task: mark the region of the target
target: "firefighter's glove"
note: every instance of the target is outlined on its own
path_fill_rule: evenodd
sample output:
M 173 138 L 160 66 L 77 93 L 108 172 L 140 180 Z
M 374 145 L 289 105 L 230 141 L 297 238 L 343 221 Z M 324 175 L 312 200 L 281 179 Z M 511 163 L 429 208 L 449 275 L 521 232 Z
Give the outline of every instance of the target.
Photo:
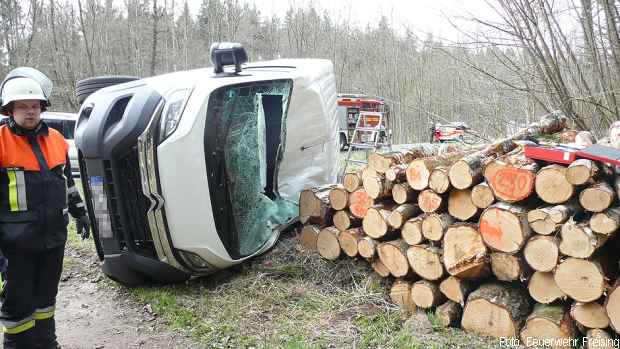
M 76 223 L 77 233 L 82 236 L 82 240 L 88 239 L 90 235 L 91 223 L 89 218 L 86 214 L 76 219 Z

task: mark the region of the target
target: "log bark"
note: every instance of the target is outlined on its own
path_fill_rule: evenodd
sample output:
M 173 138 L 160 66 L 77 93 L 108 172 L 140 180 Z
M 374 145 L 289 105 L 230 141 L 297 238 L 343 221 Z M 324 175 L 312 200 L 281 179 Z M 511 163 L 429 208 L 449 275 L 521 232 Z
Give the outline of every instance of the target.
M 336 260 L 341 256 L 342 252 L 338 239 L 340 232 L 337 228 L 333 227 L 327 227 L 321 230 L 317 238 L 317 249 L 319 254 L 324 258 L 330 260 Z
M 602 329 L 592 329 L 587 331 L 586 336 L 584 339 L 585 343 L 584 349 L 618 349 L 617 340 L 610 336 L 608 332 Z
M 605 182 L 600 182 L 592 185 L 582 191 L 579 195 L 579 202 L 584 209 L 591 212 L 601 212 L 609 208 L 614 201 L 616 194 L 610 185 Z
M 473 204 L 480 209 L 484 209 L 492 205 L 495 200 L 495 197 L 491 188 L 486 182 L 481 182 L 483 183 L 478 184 L 472 188 L 471 195 L 471 199 Z
M 421 213 L 421 212 L 418 206 L 414 204 L 402 204 L 393 209 L 390 214 L 388 218 L 388 224 L 394 229 L 401 229 L 405 222 L 411 218 Z
M 391 152 L 389 153 L 373 153 L 369 155 L 368 162 L 369 167 L 373 169 L 377 172 L 382 174 L 386 172 L 389 168 L 401 164 L 407 164 L 420 155 L 430 154 L 427 156 L 431 156 L 435 153 L 433 148 L 428 148 L 424 149 L 420 148 L 412 151 L 411 150 Z M 419 154 L 415 152 L 417 150 L 421 151 L 424 154 Z
M 408 281 L 403 279 L 398 279 L 394 281 L 390 290 L 390 298 L 394 304 L 398 305 L 402 309 L 406 311 L 411 312 L 415 311 L 417 307 L 413 301 L 411 295 L 412 284 Z
M 428 245 L 416 245 L 410 247 L 407 251 L 407 257 L 409 264 L 414 272 L 421 277 L 427 280 L 435 281 L 441 279 L 444 274 L 444 266 L 441 259 L 442 251 L 436 247 Z
M 417 192 L 413 189 L 406 183 L 400 183 L 394 185 L 392 189 L 392 195 L 393 199 L 396 203 L 401 204 L 411 202 L 415 202 L 417 196 Z
M 336 210 L 341 210 L 345 209 L 348 205 L 349 193 L 342 185 L 338 185 L 330 190 L 329 195 L 329 202 L 332 208 Z
M 575 186 L 583 185 L 587 183 L 596 177 L 599 172 L 599 167 L 593 160 L 587 159 L 578 159 L 569 164 L 566 173 L 566 180 L 571 184 Z
M 480 210 L 473 202 L 471 196 L 471 190 L 467 189 L 461 190 L 452 189 L 449 194 L 448 201 L 448 211 L 452 216 L 461 221 L 467 221 L 475 217 L 479 214 Z
M 458 277 L 450 276 L 442 281 L 439 286 L 442 293 L 449 299 L 463 306 L 470 292 L 474 290 L 474 284 L 470 281 L 457 278 Z
M 574 302 L 571 307 L 570 312 L 571 317 L 575 320 L 576 323 L 584 328 L 591 329 L 595 328 L 602 329 L 607 328 L 610 322 L 603 305 L 596 302 L 590 302 L 586 303 L 578 302 Z
M 347 210 L 343 210 L 341 211 L 337 211 L 334 215 L 333 221 L 335 227 L 342 231 L 352 228 L 360 227 L 362 223 L 362 219 L 357 217 L 356 217 Z
M 492 190 L 495 197 L 503 201 L 513 203 L 527 199 L 533 193 L 536 174 L 539 169 L 538 164 L 532 160 L 527 158 L 522 154 L 507 157 L 501 160 L 495 160 L 485 168 L 484 177 Z
M 551 348 L 571 348 L 578 342 L 576 338 L 576 327 L 566 307 L 561 305 L 557 305 L 535 304 L 533 312 L 529 316 L 521 332 L 520 336 L 522 343 L 529 347 L 534 346 L 535 341 L 545 342 L 549 343 Z
M 427 189 L 419 193 L 418 198 L 418 204 L 421 210 L 426 213 L 431 213 L 440 210 L 446 206 L 446 200 L 440 195 L 436 193 L 429 189 Z
M 554 272 L 554 279 L 559 288 L 566 294 L 576 301 L 585 302 L 589 302 L 597 300 L 602 296 L 605 289 L 605 276 L 600 264 L 595 261 L 573 258 L 568 258 L 557 266 Z
M 434 283 L 427 280 L 421 280 L 416 282 L 412 285 L 411 296 L 415 304 L 419 307 L 425 309 L 431 308 L 440 304 L 446 300 L 445 296 L 440 292 L 438 285 Z
M 463 310 L 460 304 L 450 300 L 449 300 L 444 303 L 436 308 L 435 316 L 440 326 L 445 327 L 457 326 L 461 319 Z
M 492 249 L 500 252 L 515 253 L 519 251 L 524 245 L 531 233 L 527 220 L 527 209 L 521 206 L 500 202 L 491 206 L 484 211 L 480 218 L 480 233 L 486 245 Z
M 371 198 L 376 199 L 381 199 L 391 197 L 394 183 L 386 179 L 385 176 L 368 176 L 363 179 L 363 186 L 366 191 Z
M 351 193 L 349 197 L 349 210 L 355 217 L 362 218 L 366 215 L 367 210 L 375 204 L 374 199 L 369 196 L 363 188 L 359 188 Z
M 390 204 L 380 204 L 370 208 L 369 208 L 365 216 L 362 221 L 362 226 L 366 234 L 371 237 L 377 239 L 394 235 L 394 229 L 388 224 L 388 220 L 394 206 Z
M 406 182 L 406 170 L 408 166 L 409 165 L 403 164 L 399 164 L 401 165 L 396 165 L 389 168 L 385 173 L 386 179 L 387 179 L 395 183 L 401 183 Z
M 607 235 L 594 233 L 585 223 L 576 223 L 571 219 L 562 226 L 561 233 L 561 241 L 559 247 L 561 253 L 567 256 L 578 258 L 589 258 L 599 249 L 603 246 L 608 239 Z
M 412 188 L 419 191 L 426 189 L 428 187 L 430 175 L 433 170 L 438 167 L 450 167 L 454 162 L 463 157 L 466 153 L 462 151 L 455 151 L 431 157 L 416 159 L 409 163 L 406 172 L 407 181 Z
M 549 304 L 557 300 L 565 299 L 568 296 L 556 285 L 554 278 L 553 273 L 549 272 L 542 272 L 536 271 L 531 277 L 528 284 L 528 290 L 531 297 L 537 302 L 543 304 Z
M 595 213 L 591 218 L 589 224 L 591 229 L 596 233 L 602 234 L 610 236 L 616 232 L 620 226 L 620 207 L 612 207 L 603 212 L 599 213 Z
M 438 242 L 442 240 L 444 235 L 447 230 L 454 222 L 454 218 L 450 214 L 446 213 L 430 213 L 423 217 L 421 229 L 423 236 L 429 240 Z
M 620 334 L 620 278 L 618 278 L 615 283 L 613 287 L 608 291 L 606 299 L 604 305 L 605 310 L 610 321 L 610 326 L 616 333 Z
M 308 222 L 319 225 L 324 226 L 331 224 L 331 218 L 333 214 L 333 210 L 329 204 L 329 192 L 336 186 L 334 185 L 315 188 L 309 188 L 305 189 L 300 193 L 299 206 L 299 217 L 302 224 L 308 223 Z
M 564 223 L 572 216 L 582 211 L 582 209 L 576 200 L 571 200 L 565 204 L 543 207 L 532 210 L 529 211 L 527 217 L 530 227 L 539 234 L 545 235 L 549 235 L 558 231 L 562 225 Z
M 410 266 L 409 266 L 406 254 L 409 245 L 401 239 L 396 240 L 385 242 L 378 245 L 377 251 L 382 263 L 389 269 L 391 274 L 396 277 L 402 277 L 408 275 L 410 271 Z
M 380 276 L 386 279 L 389 275 L 390 277 L 390 272 L 388 268 L 383 264 L 379 258 L 372 258 L 370 261 L 371 266 L 376 273 Z
M 304 248 L 310 251 L 317 251 L 317 239 L 321 229 L 317 226 L 313 225 L 305 225 L 302 229 L 300 233 L 299 238 L 300 242 Z
M 464 223 L 458 223 L 450 227 L 446 232 L 443 240 L 444 264 L 448 273 L 451 275 L 462 278 L 481 278 L 488 275 L 489 270 L 487 249 L 478 230 L 476 225 Z
M 549 204 L 559 204 L 567 201 L 575 194 L 575 187 L 566 180 L 566 167 L 557 164 L 553 164 L 542 168 L 536 175 L 535 184 L 535 190 L 540 199 Z
M 439 167 L 434 169 L 431 174 L 429 178 L 429 188 L 439 194 L 447 193 L 451 187 L 449 178 L 448 173 L 448 168 L 443 167 Z
M 526 262 L 534 270 L 542 272 L 549 272 L 554 270 L 559 261 L 560 252 L 558 239 L 554 236 L 546 236 L 536 235 L 529 239 L 523 250 L 523 254 Z
M 338 237 L 340 246 L 343 251 L 346 255 L 350 257 L 354 257 L 358 255 L 358 242 L 366 236 L 361 228 L 348 229 L 350 230 L 341 231 Z
M 416 245 L 421 244 L 424 240 L 423 232 L 422 231 L 422 227 L 424 216 L 420 214 L 420 216 L 410 219 L 404 224 L 401 230 L 401 235 L 403 239 L 410 245 Z
M 369 259 L 375 257 L 377 250 L 378 242 L 370 237 L 367 236 L 358 241 L 358 253 L 363 257 Z
M 344 175 L 343 180 L 343 185 L 346 190 L 350 193 L 351 193 L 358 189 L 362 187 L 361 173 L 357 172 L 349 172 Z
M 522 256 L 499 252 L 493 252 L 490 257 L 492 273 L 501 281 L 526 281 L 530 273 L 530 270 L 527 266 Z
M 522 289 L 496 282 L 491 282 L 483 285 L 469 295 L 465 306 L 461 323 L 462 327 L 467 331 L 489 336 L 511 338 L 517 336 L 522 325 L 530 312 L 531 306 L 528 298 Z

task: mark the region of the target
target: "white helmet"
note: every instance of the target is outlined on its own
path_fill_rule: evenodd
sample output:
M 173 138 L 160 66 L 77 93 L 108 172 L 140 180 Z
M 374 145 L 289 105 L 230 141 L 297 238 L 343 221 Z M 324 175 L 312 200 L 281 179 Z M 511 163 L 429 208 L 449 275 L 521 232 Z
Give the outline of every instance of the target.
M 32 79 L 24 77 L 17 77 L 6 80 L 2 86 L 1 96 L 2 102 L 1 106 L 4 108 L 11 102 L 19 100 L 38 100 L 42 101 L 47 105 L 48 100 L 39 84 Z

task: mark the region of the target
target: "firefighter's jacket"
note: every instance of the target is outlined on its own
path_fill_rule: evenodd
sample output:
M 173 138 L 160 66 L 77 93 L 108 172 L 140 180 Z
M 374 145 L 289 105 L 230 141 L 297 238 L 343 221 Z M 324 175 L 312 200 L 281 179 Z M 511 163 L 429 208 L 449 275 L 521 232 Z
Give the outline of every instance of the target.
M 8 124 L 0 126 L 0 249 L 15 249 L 19 251 L 35 253 L 63 245 L 67 238 L 68 211 L 75 218 L 85 214 L 85 209 L 71 175 L 71 168 L 68 156 L 68 145 L 65 139 L 57 130 L 50 128 L 42 121 L 35 130 L 24 130 L 11 119 Z

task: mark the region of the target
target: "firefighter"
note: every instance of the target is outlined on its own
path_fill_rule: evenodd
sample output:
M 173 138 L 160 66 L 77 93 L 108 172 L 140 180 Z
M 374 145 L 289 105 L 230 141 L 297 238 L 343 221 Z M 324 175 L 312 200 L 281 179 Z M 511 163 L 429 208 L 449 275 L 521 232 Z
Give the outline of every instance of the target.
M 88 238 L 90 231 L 90 221 L 71 175 L 67 142 L 59 132 L 47 126 L 41 119 L 41 113 L 49 106 L 48 99 L 38 82 L 30 78 L 17 76 L 5 79 L 0 89 L 0 113 L 10 116 L 8 122 L 0 127 L 0 249 L 8 261 L 4 299 L 0 314 L 0 320 L 4 327 L 4 348 L 58 348 L 55 331 L 55 303 L 62 266 L 67 233 L 68 212 L 76 219 L 76 226 L 83 239 Z

